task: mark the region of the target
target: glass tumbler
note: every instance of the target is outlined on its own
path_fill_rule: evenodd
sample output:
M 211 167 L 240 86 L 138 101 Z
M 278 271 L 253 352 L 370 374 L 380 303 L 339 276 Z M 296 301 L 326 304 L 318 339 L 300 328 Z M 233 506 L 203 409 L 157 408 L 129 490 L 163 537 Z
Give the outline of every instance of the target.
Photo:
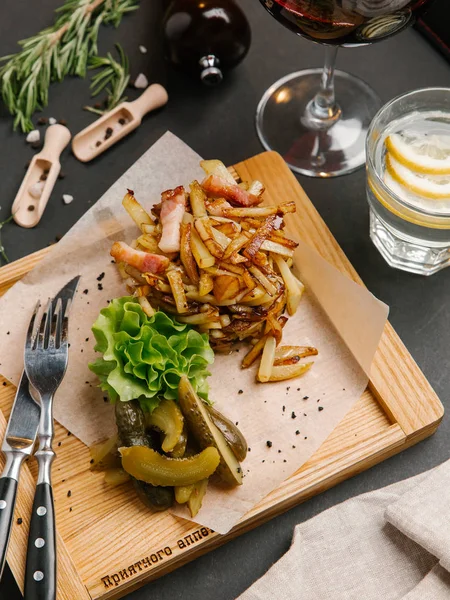
M 427 88 L 410 92 L 395 98 L 379 110 L 369 127 L 366 144 L 367 197 L 370 209 L 370 237 L 388 264 L 393 267 L 422 275 L 430 275 L 450 265 L 450 88 Z

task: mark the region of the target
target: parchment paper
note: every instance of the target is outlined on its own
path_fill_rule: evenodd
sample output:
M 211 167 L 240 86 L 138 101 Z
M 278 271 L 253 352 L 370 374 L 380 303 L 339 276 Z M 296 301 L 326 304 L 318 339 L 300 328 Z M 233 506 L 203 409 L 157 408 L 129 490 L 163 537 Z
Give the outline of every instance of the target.
M 302 378 L 271 384 L 256 384 L 254 369 L 242 370 L 239 365 L 246 348 L 237 349 L 229 356 L 218 355 L 211 370 L 210 395 L 218 408 L 239 425 L 246 437 L 250 449 L 243 465 L 245 484 L 230 492 L 209 487 L 203 506 L 195 521 L 220 533 L 226 533 L 255 504 L 299 468 L 319 447 L 363 392 L 367 384 L 370 365 L 386 320 L 388 309 L 367 291 L 341 274 L 301 241 L 295 257 L 296 270 L 307 286 L 297 314 L 286 324 L 282 343 L 316 346 L 320 351 L 314 365 Z M 29 320 L 37 298 L 45 299 L 55 294 L 69 279 L 78 274 L 82 276 L 70 318 L 70 336 L 71 346 L 68 371 L 55 399 L 55 418 L 87 445 L 112 434 L 115 430 L 112 408 L 105 400 L 86 364 L 95 358 L 93 337 L 90 328 L 100 309 L 111 299 L 127 293 L 108 254 L 114 240 L 129 241 L 136 236 L 136 228 L 120 204 L 127 187 L 133 189 L 140 202 L 147 208 L 159 201 L 161 191 L 202 177 L 198 155 L 168 132 L 132 166 L 76 224 L 38 266 L 0 299 L 0 372 L 17 386 L 23 366 L 23 343 Z M 174 512 L 187 519 L 189 515 L 183 506 Z

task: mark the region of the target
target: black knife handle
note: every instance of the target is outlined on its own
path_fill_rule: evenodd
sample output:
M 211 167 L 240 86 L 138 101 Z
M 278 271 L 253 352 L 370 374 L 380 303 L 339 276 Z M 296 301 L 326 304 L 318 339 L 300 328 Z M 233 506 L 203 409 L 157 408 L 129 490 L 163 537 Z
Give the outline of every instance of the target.
M 0 580 L 1 578 L 6 559 L 6 555 L 10 536 L 16 498 L 18 483 L 16 480 L 10 477 L 2 477 L 0 480 Z
M 27 552 L 25 580 L 24 600 L 55 600 L 56 596 L 56 548 L 55 519 L 52 489 L 50 483 L 39 483 L 36 488 L 31 518 Z

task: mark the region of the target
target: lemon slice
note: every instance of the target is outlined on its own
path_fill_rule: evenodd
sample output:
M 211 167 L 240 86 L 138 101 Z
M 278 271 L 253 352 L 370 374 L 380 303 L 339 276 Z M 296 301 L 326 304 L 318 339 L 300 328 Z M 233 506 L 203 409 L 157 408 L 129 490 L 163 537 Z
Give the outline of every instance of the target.
M 450 175 L 450 137 L 437 135 L 414 137 L 408 137 L 398 134 L 391 134 L 386 138 L 385 143 L 388 150 L 401 164 L 415 171 L 428 174 Z
M 411 196 L 405 188 L 395 179 L 391 175 L 388 170 L 386 170 L 383 178 L 386 185 L 394 194 L 407 203 L 411 203 Z
M 390 154 L 388 153 L 385 158 L 387 170 L 393 179 L 404 186 L 408 190 L 420 196 L 436 200 L 450 200 L 450 175 L 430 175 L 423 173 L 416 173 L 405 166 Z

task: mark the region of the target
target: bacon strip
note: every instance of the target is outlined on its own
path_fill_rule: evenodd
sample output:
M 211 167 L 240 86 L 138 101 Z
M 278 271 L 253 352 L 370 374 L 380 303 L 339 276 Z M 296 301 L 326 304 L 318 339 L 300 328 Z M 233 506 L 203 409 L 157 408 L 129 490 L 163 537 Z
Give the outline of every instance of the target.
M 110 253 L 117 262 L 124 262 L 129 265 L 144 273 L 150 272 L 148 273 L 158 274 L 163 273 L 168 267 L 170 262 L 168 258 L 164 256 L 145 252 L 132 248 L 127 244 L 123 242 L 115 242 L 112 247 Z
M 248 192 L 240 187 L 236 184 L 231 184 L 222 178 L 215 175 L 210 175 L 204 179 L 201 185 L 204 190 L 209 193 L 214 195 L 223 197 L 237 205 L 247 207 L 255 205 L 260 203 L 260 198 Z
M 168 190 L 162 193 L 161 211 L 160 216 L 162 227 L 162 235 L 159 243 L 159 247 L 164 253 L 177 252 L 180 250 L 181 225 L 186 206 L 186 196 L 183 186 L 179 186 L 173 190 Z

